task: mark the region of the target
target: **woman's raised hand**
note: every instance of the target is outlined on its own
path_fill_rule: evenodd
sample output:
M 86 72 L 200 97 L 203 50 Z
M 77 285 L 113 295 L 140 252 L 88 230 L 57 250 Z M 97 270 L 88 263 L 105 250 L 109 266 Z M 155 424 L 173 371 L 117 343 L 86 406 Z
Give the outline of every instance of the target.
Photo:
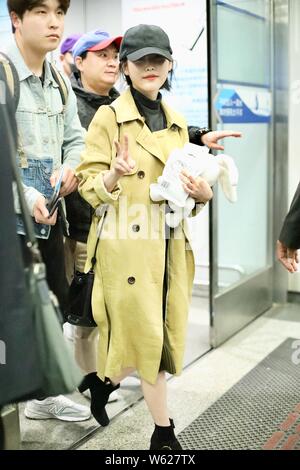
M 116 159 L 113 167 L 118 176 L 120 177 L 127 173 L 131 172 L 135 166 L 135 161 L 130 157 L 129 152 L 129 142 L 128 135 L 124 135 L 124 138 L 123 145 L 116 141 L 114 141 L 117 153 Z
M 124 135 L 123 145 L 116 141 L 114 141 L 117 153 L 116 158 L 110 171 L 103 175 L 103 180 L 104 184 L 108 192 L 113 191 L 117 184 L 119 179 L 125 174 L 129 174 L 135 166 L 135 161 L 130 157 L 129 152 L 129 148 L 128 135 Z

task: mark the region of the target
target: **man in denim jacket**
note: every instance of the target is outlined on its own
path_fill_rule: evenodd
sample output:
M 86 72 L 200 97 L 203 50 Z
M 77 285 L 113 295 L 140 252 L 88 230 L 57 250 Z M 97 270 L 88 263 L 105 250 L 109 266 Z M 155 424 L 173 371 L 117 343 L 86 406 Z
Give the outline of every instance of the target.
M 84 146 L 83 131 L 78 117 L 76 99 L 69 82 L 65 79 L 68 90 L 67 100 L 64 106 L 59 86 L 53 76 L 46 54 L 56 49 L 63 35 L 64 19 L 71 0 L 8 0 L 7 4 L 11 19 L 15 39 L 7 50 L 7 54 L 17 69 L 20 82 L 20 99 L 16 113 L 18 129 L 18 139 L 17 156 L 23 181 L 26 200 L 35 222 L 35 233 L 38 239 L 40 250 L 47 269 L 47 279 L 50 289 L 56 294 L 63 312 L 66 302 L 68 286 L 65 273 L 62 224 L 57 209 L 50 218 L 46 205 L 47 201 L 51 196 L 62 165 L 65 167 L 60 194 L 63 198 L 77 189 L 77 179 L 73 171 L 80 161 L 80 155 Z M 78 405 L 63 397 L 56 397 L 45 400 L 29 402 L 24 410 L 27 417 L 40 419 L 52 417 L 68 421 L 80 421 L 90 418 L 89 408 Z M 24 232 L 22 219 L 18 216 L 18 232 L 21 236 Z

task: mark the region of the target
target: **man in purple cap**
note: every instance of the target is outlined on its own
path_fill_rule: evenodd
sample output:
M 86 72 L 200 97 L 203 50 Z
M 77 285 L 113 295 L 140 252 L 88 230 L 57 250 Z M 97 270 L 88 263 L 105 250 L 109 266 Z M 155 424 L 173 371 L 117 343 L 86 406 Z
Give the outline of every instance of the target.
M 85 34 L 74 44 L 72 52 L 77 71 L 71 75 L 71 84 L 77 98 L 78 114 L 82 125 L 86 130 L 101 105 L 109 105 L 120 95 L 114 87 L 119 75 L 119 65 L 118 52 L 122 37 L 111 37 L 107 32 L 96 30 Z M 87 256 L 87 239 L 92 219 L 93 209 L 77 192 L 65 198 L 70 237 L 65 240 L 66 265 L 68 277 L 70 281 L 75 270 L 83 273 Z M 76 326 L 74 333 L 74 345 L 75 357 L 79 365 L 85 374 L 97 371 L 96 358 L 97 330 L 92 328 Z M 110 397 L 110 401 L 114 401 L 118 398 L 117 392 L 113 392 Z M 92 409 L 97 408 L 94 404 Z
M 74 45 L 81 36 L 81 34 L 74 34 L 69 36 L 65 39 L 61 45 L 60 50 L 61 54 L 60 55 L 60 59 L 64 71 L 67 76 L 70 77 L 75 70 L 76 69 L 71 51 Z

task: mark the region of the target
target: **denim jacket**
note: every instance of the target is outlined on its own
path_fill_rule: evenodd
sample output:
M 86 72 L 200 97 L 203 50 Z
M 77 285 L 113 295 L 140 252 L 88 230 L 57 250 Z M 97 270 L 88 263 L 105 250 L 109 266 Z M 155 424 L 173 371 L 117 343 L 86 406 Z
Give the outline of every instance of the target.
M 81 126 L 78 116 L 76 98 L 68 79 L 64 76 L 68 89 L 68 101 L 64 108 L 58 85 L 52 76 L 49 64 L 46 58 L 44 65 L 44 83 L 29 70 L 14 40 L 7 50 L 7 54 L 15 65 L 20 79 L 20 99 L 16 114 L 18 130 L 18 138 L 17 155 L 24 187 L 25 197 L 31 213 L 33 216 L 33 207 L 38 197 L 42 194 L 46 198 L 50 197 L 53 190 L 50 184 L 50 177 L 53 171 L 61 167 L 63 163 L 74 169 L 80 161 L 80 155 L 84 146 L 84 130 Z M 47 239 L 50 233 L 51 226 L 35 223 L 36 237 Z M 24 234 L 22 220 L 18 215 L 18 233 Z

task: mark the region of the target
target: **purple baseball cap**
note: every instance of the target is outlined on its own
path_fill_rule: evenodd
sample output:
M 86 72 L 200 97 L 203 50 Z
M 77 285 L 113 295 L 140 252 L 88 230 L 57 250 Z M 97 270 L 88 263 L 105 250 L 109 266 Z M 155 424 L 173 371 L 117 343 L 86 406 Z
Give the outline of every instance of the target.
M 83 34 L 75 34 L 68 36 L 62 43 L 60 48 L 61 54 L 64 54 L 71 51 L 74 45 L 82 35 Z
M 92 52 L 104 49 L 113 43 L 114 43 L 119 51 L 121 40 L 122 42 L 122 36 L 112 37 L 107 32 L 99 30 L 95 30 L 82 35 L 78 41 L 74 45 L 72 51 L 73 57 L 81 56 L 84 52 L 88 51 L 92 51 Z

